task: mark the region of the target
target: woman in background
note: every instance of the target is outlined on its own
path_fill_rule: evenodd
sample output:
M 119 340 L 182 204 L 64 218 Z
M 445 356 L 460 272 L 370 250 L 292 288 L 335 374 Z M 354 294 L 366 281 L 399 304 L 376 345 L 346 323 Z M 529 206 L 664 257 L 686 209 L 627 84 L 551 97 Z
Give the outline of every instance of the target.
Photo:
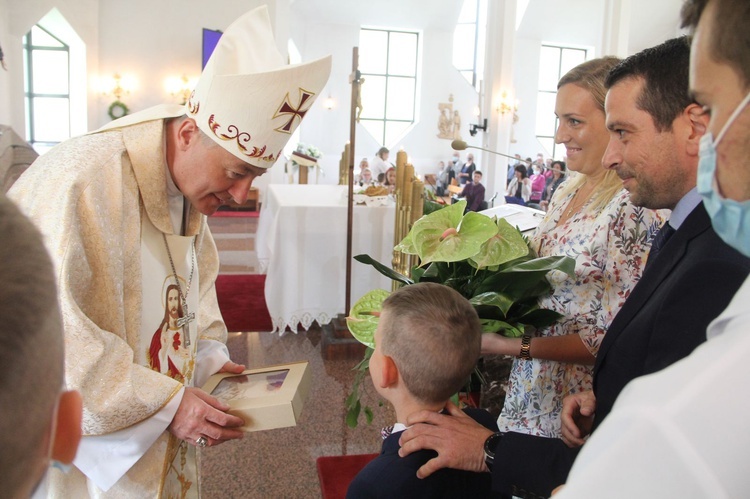
M 531 182 L 527 175 L 527 167 L 522 164 L 517 164 L 515 167 L 514 177 L 509 183 L 506 191 L 505 202 L 511 204 L 526 205 L 530 198 L 531 192 Z
M 512 367 L 505 404 L 498 421 L 499 431 L 511 431 L 547 437 L 560 437 L 560 414 L 563 398 L 570 394 L 591 389 L 592 369 L 600 343 L 609 325 L 640 277 L 652 237 L 664 219 L 659 213 L 632 205 L 615 171 L 602 168 L 601 161 L 610 137 L 605 126 L 604 100 L 605 96 L 604 80 L 610 69 L 620 61 L 616 58 L 608 57 L 585 62 L 569 71 L 558 83 L 555 111 L 560 121 L 555 137 L 555 142 L 566 146 L 569 170 L 578 173 L 559 187 L 552 198 L 546 216 L 531 238 L 532 246 L 540 257 L 562 255 L 575 258 L 575 278 L 553 270 L 548 276 L 553 292 L 538 302 L 541 307 L 553 310 L 563 315 L 555 324 L 532 335 L 527 332 L 523 338 L 508 338 L 493 333 L 483 335 L 482 352 L 517 356 Z
M 556 160 L 552 162 L 548 171 L 552 174 L 547 186 L 545 188 L 541 203 L 540 203 L 542 210 L 547 211 L 549 206 L 549 203 L 558 187 L 565 181 L 566 177 L 565 173 L 566 171 L 566 165 L 564 161 Z

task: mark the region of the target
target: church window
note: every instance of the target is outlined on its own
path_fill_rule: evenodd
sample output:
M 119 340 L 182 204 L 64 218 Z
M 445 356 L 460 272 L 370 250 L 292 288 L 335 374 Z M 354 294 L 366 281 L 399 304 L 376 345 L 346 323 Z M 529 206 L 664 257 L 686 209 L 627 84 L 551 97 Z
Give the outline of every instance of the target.
M 384 29 L 362 28 L 360 31 L 359 68 L 364 81 L 361 87 L 361 108 L 360 123 L 379 143 L 387 147 L 393 147 L 409 130 L 416 123 L 418 95 L 418 81 L 420 58 L 420 36 L 418 32 L 414 32 Z
M 27 139 L 38 152 L 42 153 L 71 136 L 70 101 L 70 47 L 49 31 L 37 24 L 23 37 L 24 55 L 26 132 Z
M 464 0 L 454 32 L 453 39 L 453 65 L 477 91 L 480 91 L 480 83 L 483 78 L 484 70 L 485 46 L 487 18 L 487 0 Z
M 536 136 L 544 150 L 545 156 L 561 159 L 565 148 L 560 149 L 562 153 L 558 150 L 559 146 L 553 142 L 559 121 L 554 113 L 557 88 L 557 83 L 561 77 L 574 67 L 588 60 L 588 49 L 541 44 L 537 102 L 536 131 Z

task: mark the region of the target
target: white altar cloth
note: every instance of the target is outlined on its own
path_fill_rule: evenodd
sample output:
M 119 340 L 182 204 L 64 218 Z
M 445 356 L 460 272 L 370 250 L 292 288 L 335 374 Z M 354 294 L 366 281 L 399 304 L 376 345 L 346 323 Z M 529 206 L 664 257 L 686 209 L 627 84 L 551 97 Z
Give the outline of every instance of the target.
M 270 184 L 261 210 L 256 238 L 256 249 L 262 272 L 266 273 L 265 297 L 275 331 L 284 331 L 287 326 L 296 331 L 299 323 L 307 330 L 314 320 L 322 325 L 330 322 L 336 315 L 345 311 L 346 245 L 347 203 L 345 186 L 322 185 Z M 392 258 L 395 217 L 395 204 L 384 206 L 354 206 L 353 217 L 352 256 L 364 253 L 390 267 Z M 383 276 L 372 267 L 352 260 L 351 305 L 373 288 L 391 289 L 391 280 Z

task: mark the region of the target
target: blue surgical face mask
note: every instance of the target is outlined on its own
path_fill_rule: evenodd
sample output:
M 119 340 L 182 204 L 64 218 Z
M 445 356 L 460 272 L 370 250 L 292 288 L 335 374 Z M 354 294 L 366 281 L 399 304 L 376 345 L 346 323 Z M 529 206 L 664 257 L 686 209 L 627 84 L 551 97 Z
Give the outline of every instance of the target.
M 746 256 L 750 257 L 750 200 L 742 202 L 724 198 L 718 191 L 718 186 L 716 181 L 717 147 L 731 125 L 750 102 L 750 93 L 747 95 L 730 116 L 714 141 L 711 132 L 706 133 L 700 140 L 700 147 L 697 183 L 697 189 L 710 216 L 714 229 L 723 240 Z

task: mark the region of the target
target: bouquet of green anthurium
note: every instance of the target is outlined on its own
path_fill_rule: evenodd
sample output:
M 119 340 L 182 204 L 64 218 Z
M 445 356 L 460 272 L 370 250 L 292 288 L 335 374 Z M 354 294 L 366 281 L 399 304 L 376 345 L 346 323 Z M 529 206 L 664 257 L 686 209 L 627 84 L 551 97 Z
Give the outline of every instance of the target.
M 441 283 L 456 290 L 469 300 L 476 309 L 485 333 L 496 333 L 514 337 L 522 336 L 527 328 L 539 329 L 550 325 L 560 318 L 560 314 L 540 307 L 537 300 L 551 292 L 551 286 L 546 278 L 548 271 L 560 271 L 573 276 L 575 260 L 560 256 L 538 258 L 521 232 L 502 218 L 492 218 L 476 212 L 464 213 L 466 202 L 462 201 L 424 216 L 415 222 L 410 232 L 395 249 L 406 254 L 417 255 L 422 263 L 411 270 L 411 278 L 401 274 L 365 255 L 355 256 L 356 261 L 371 265 L 384 275 L 404 285 L 425 282 Z M 367 371 L 382 303 L 390 293 L 384 290 L 373 290 L 364 296 L 353 306 L 347 319 L 348 328 L 354 337 L 368 347 L 363 360 L 355 368 L 357 372 L 352 391 L 347 400 L 347 423 L 352 427 L 356 426 L 363 409 L 360 400 L 360 385 Z M 364 411 L 368 423 L 372 418 L 372 410 L 365 406 Z

